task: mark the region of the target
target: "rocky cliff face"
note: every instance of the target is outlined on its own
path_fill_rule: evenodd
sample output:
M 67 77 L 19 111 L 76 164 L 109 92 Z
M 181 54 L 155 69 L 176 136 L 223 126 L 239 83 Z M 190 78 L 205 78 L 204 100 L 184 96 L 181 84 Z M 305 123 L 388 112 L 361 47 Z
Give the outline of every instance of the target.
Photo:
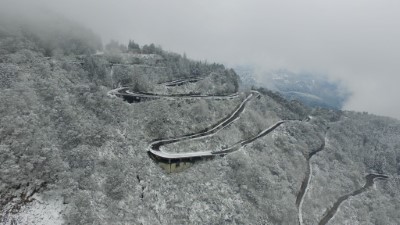
M 4 224 L 271 224 L 400 224 L 400 217 L 397 210 L 400 206 L 400 122 L 393 119 L 353 112 L 307 108 L 298 102 L 288 102 L 275 93 L 262 89 L 257 96 L 251 99 L 240 113 L 235 114 L 237 108 L 251 92 L 245 91 L 230 98 L 215 98 L 235 94 L 239 88 L 236 74 L 220 65 L 198 62 L 160 50 L 144 54 L 136 53 L 92 55 L 60 55 L 48 57 L 30 36 L 2 35 L 0 70 L 1 77 L 0 104 L 0 222 Z M 194 157 L 188 161 L 176 159 L 169 162 L 148 156 L 149 144 L 155 140 L 171 139 L 212 129 L 233 113 L 235 118 L 223 128 L 207 136 L 189 139 L 164 145 L 161 150 L 165 152 L 194 153 L 202 151 L 218 151 L 245 140 L 251 140 L 236 151 L 210 158 Z M 129 104 L 120 93 L 108 94 L 120 85 L 128 87 L 130 95 L 140 98 Z M 263 136 L 254 139 L 279 121 L 284 122 Z M 164 85 L 175 80 L 184 81 L 182 85 Z M 13 41 L 24 43 L 8 48 Z

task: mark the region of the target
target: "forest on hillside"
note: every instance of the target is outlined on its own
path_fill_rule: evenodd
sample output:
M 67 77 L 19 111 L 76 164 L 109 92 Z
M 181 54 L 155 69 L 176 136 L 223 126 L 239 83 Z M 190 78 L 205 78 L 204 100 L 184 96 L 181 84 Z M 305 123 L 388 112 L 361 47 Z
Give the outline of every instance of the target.
M 356 112 L 306 107 L 301 102 L 285 100 L 281 95 L 263 88 L 257 89 L 259 96 L 250 100 L 236 120 L 210 137 L 165 145 L 165 151 L 202 151 L 206 149 L 220 149 L 253 137 L 279 121 L 286 121 L 270 133 L 250 143 L 232 154 L 194 163 L 178 173 L 167 173 L 148 154 L 149 143 L 164 138 L 172 138 L 208 129 L 230 115 L 249 94 L 250 90 L 241 88 L 239 79 L 235 71 L 220 64 L 191 60 L 187 56 L 165 51 L 160 46 L 149 44 L 141 46 L 133 41 L 123 44 L 113 41 L 103 47 L 99 37 L 77 24 L 59 18 L 50 20 L 10 23 L 0 18 L 0 221 L 4 224 L 42 224 L 46 217 L 53 224 L 298 224 L 301 219 L 306 224 L 318 224 L 338 199 L 360 189 L 361 193 L 344 202 L 329 224 L 400 224 L 399 210 L 400 204 L 400 122 L 394 119 Z M 178 98 L 174 99 L 163 98 L 151 99 L 130 104 L 122 98 L 107 96 L 109 92 L 119 87 L 128 87 L 131 92 L 164 96 L 180 94 L 209 96 L 237 94 L 233 99 Z M 364 189 L 367 174 L 384 174 L 388 179 L 375 180 L 372 188 Z M 197 77 L 196 82 L 167 87 L 166 82 Z M 307 190 L 301 199 L 302 206 L 296 203 L 308 171 L 310 175 Z

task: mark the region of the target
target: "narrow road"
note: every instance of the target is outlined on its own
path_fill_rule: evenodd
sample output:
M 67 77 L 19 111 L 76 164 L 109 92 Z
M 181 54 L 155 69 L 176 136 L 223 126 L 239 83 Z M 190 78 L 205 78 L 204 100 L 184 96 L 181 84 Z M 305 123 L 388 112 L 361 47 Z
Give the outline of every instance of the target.
M 282 120 L 277 122 L 253 137 L 240 141 L 228 147 L 219 150 L 211 151 L 186 152 L 182 153 L 172 153 L 164 151 L 161 147 L 165 145 L 187 140 L 191 140 L 210 137 L 231 124 L 238 119 L 240 115 L 244 110 L 247 103 L 252 99 L 261 95 L 256 91 L 252 91 L 232 113 L 214 125 L 198 132 L 168 139 L 155 140 L 149 144 L 148 153 L 150 157 L 160 162 L 168 162 L 169 170 L 172 171 L 171 162 L 194 161 L 193 160 L 214 158 L 216 156 L 222 156 L 239 150 L 243 147 L 266 135 L 274 130 L 282 124 L 286 122 Z M 109 91 L 107 95 L 111 97 L 123 97 L 124 99 L 131 98 L 139 101 L 143 98 L 155 99 L 159 98 L 170 99 L 194 99 L 198 98 L 207 99 L 230 99 L 239 97 L 238 93 L 227 95 L 208 95 L 192 94 L 160 95 L 151 93 L 135 92 L 130 92 L 128 87 L 121 87 Z M 367 181 L 363 187 L 339 198 L 330 209 L 326 210 L 325 214 L 317 225 L 326 225 L 332 217 L 333 218 L 341 204 L 350 197 L 358 195 L 368 190 L 374 183 L 374 179 L 387 179 L 388 176 L 380 174 L 369 174 L 365 177 Z M 315 150 L 306 155 L 307 167 L 306 173 L 301 185 L 300 190 L 296 198 L 296 205 L 298 209 L 298 217 L 300 225 L 304 224 L 303 220 L 302 209 L 304 198 L 309 188 L 312 174 L 311 158 L 316 154 L 324 149 L 326 144 L 326 133 L 322 145 Z M 188 82 L 196 82 L 201 79 L 193 78 L 195 79 L 180 80 L 170 81 L 162 84 L 168 86 L 178 86 Z M 308 122 L 313 118 L 309 116 L 303 121 Z
M 142 64 L 136 64 L 120 63 L 110 63 L 108 64 L 110 67 L 117 66 L 134 67 L 151 68 L 161 69 L 165 69 L 168 67 L 162 66 L 154 66 Z
M 214 151 L 213 154 L 214 155 L 218 155 L 231 153 L 239 150 L 243 147 L 266 135 L 274 130 L 286 121 L 279 121 L 277 122 L 268 128 L 262 131 L 258 134 L 255 136 L 241 141 L 231 146 L 218 151 Z
M 215 134 L 229 125 L 239 118 L 240 114 L 244 111 L 246 105 L 250 100 L 259 96 L 259 92 L 253 90 L 232 113 L 226 117 L 216 124 L 210 127 L 196 133 L 184 135 L 182 136 L 168 139 L 158 140 L 153 141 L 149 146 L 148 152 L 153 156 L 161 158 L 165 160 L 173 160 L 189 158 L 210 157 L 221 155 L 225 155 L 237 151 L 246 145 L 264 136 L 272 131 L 285 122 L 283 121 L 279 121 L 270 127 L 264 130 L 257 135 L 248 139 L 240 141 L 229 147 L 214 151 L 200 151 L 196 152 L 176 153 L 172 153 L 166 152 L 161 149 L 161 146 L 178 142 L 186 140 L 192 140 L 196 139 L 209 137 Z
M 327 224 L 329 220 L 333 217 L 342 203 L 350 197 L 358 195 L 366 191 L 374 184 L 374 180 L 377 179 L 388 179 L 389 177 L 385 175 L 381 174 L 369 174 L 365 177 L 366 181 L 365 185 L 361 188 L 352 192 L 341 197 L 336 201 L 332 207 L 325 212 L 324 216 L 318 224 L 319 225 L 323 225 Z
M 162 158 L 169 159 L 185 158 L 198 157 L 211 156 L 215 155 L 212 151 L 208 151 L 187 153 L 169 153 L 161 151 L 160 147 L 167 144 L 171 144 L 177 142 L 185 140 L 209 137 L 210 136 L 216 133 L 229 125 L 234 121 L 239 118 L 239 116 L 244 110 L 247 103 L 252 99 L 260 95 L 257 91 L 252 91 L 232 113 L 226 117 L 216 124 L 210 127 L 196 133 L 184 135 L 179 137 L 161 140 L 156 140 L 150 143 L 148 151 L 157 156 Z
M 309 189 L 310 183 L 312 176 L 312 171 L 311 158 L 316 154 L 324 149 L 326 145 L 326 132 L 325 137 L 323 142 L 320 147 L 306 155 L 307 167 L 306 174 L 302 182 L 301 187 L 296 199 L 296 205 L 298 208 L 298 217 L 300 225 L 304 225 L 302 210 L 305 195 L 306 195 Z M 333 206 L 333 207 L 327 210 L 318 225 L 323 225 L 327 224 L 330 219 L 334 216 L 342 202 L 348 199 L 349 197 L 358 195 L 368 190 L 374 183 L 374 179 L 387 179 L 388 176 L 380 174 L 369 174 L 365 177 L 366 181 L 365 185 L 361 188 L 353 192 L 343 196 L 338 199 Z
M 163 151 L 159 149 L 162 145 L 170 144 L 176 142 L 192 139 L 199 138 L 204 138 L 210 135 L 206 135 L 197 137 L 181 139 L 177 140 L 171 140 L 161 141 L 157 143 L 153 143 L 150 145 L 149 152 L 158 157 L 169 160 L 173 160 L 189 158 L 208 157 L 218 156 L 218 155 L 222 156 L 239 150 L 243 147 L 252 142 L 262 137 L 276 129 L 279 126 L 285 122 L 283 121 L 278 121 L 278 122 L 261 132 L 257 135 L 253 137 L 239 142 L 229 147 L 220 150 L 214 151 L 201 151 L 197 152 L 177 153 L 171 153 Z
M 193 77 L 189 77 L 191 78 L 181 79 L 175 80 L 162 83 L 160 84 L 163 85 L 164 85 L 168 87 L 180 86 L 187 83 L 194 83 L 199 81 L 203 79 L 204 78 Z
M 184 94 L 166 95 L 150 93 L 138 92 L 131 92 L 128 87 L 121 87 L 108 91 L 107 95 L 111 97 L 121 97 L 125 99 L 132 98 L 132 103 L 136 100 L 141 101 L 139 100 L 143 98 L 152 99 L 157 99 L 161 98 L 166 99 L 194 99 L 198 98 L 207 99 L 212 99 L 216 100 L 223 99 L 231 99 L 239 97 L 239 94 L 237 93 L 226 95 L 211 95 L 189 94 Z
M 306 158 L 307 164 L 308 164 L 308 168 L 306 172 L 306 175 L 303 180 L 302 183 L 301 187 L 296 199 L 296 205 L 299 207 L 302 200 L 304 196 L 306 191 L 305 191 L 308 186 L 308 184 L 310 181 L 310 177 L 311 169 L 310 160 L 312 157 L 314 155 L 325 148 L 325 139 L 324 141 L 320 147 L 317 150 L 310 152 Z
M 187 140 L 209 137 L 228 126 L 235 121 L 244 110 L 247 103 L 252 99 L 259 96 L 261 94 L 256 91 L 252 91 L 232 113 L 218 123 L 210 127 L 196 133 L 184 135 L 183 136 L 167 139 L 153 141 L 149 146 L 148 151 L 151 157 L 160 158 L 164 160 L 174 160 L 191 158 L 212 157 L 219 155 L 225 155 L 239 150 L 248 144 L 264 136 L 272 131 L 285 122 L 280 120 L 270 127 L 264 130 L 255 136 L 238 142 L 229 147 L 214 151 L 204 151 L 180 153 L 172 153 L 166 152 L 161 149 L 161 146 Z M 206 99 L 229 99 L 239 97 L 238 93 L 227 95 L 190 95 L 186 94 L 168 95 L 159 95 L 151 93 L 133 92 L 128 91 L 128 87 L 121 87 L 112 90 L 107 93 L 108 96 L 113 97 L 125 97 L 127 96 L 135 98 L 160 98 L 183 99 L 199 98 Z
M 311 160 L 312 156 L 321 151 L 325 148 L 326 142 L 325 137 L 321 146 L 315 150 L 311 152 L 306 156 L 307 166 L 306 174 L 302 182 L 299 193 L 298 194 L 296 200 L 296 205 L 298 209 L 298 213 L 299 225 L 303 225 L 302 208 L 304 200 L 304 198 L 309 188 L 309 185 L 311 180 L 312 172 L 312 168 L 310 160 Z

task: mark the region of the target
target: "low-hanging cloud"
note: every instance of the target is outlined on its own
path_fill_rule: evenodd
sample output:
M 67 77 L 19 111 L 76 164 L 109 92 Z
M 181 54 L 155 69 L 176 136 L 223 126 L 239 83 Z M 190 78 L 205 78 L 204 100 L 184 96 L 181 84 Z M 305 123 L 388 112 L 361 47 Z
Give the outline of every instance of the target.
M 286 69 L 293 71 L 314 71 L 321 74 L 326 74 L 333 79 L 340 79 L 354 94 L 344 108 L 400 118 L 400 101 L 396 100 L 400 94 L 398 68 L 400 55 L 400 1 L 394 0 L 377 1 L 373 0 L 329 0 L 325 1 L 311 0 L 299 1 L 293 0 L 271 1 L 261 0 L 223 0 L 217 1 L 171 0 L 167 1 L 153 0 L 118 0 L 114 1 L 100 0 L 37 0 L 34 5 L 56 11 L 89 27 L 102 36 L 104 41 L 115 39 L 125 43 L 130 39 L 142 44 L 151 43 L 160 44 L 165 49 L 186 54 L 195 59 L 221 62 L 231 66 L 240 64 L 253 65 L 265 70 Z M 5 5 L 17 1 L 6 1 Z

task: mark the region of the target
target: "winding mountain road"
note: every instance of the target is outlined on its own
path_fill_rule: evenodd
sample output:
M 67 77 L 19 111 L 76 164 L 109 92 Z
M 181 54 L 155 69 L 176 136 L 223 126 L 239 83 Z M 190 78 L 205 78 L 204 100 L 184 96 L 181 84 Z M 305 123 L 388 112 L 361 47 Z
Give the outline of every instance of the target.
M 296 200 L 296 205 L 298 209 L 298 213 L 299 225 L 303 225 L 302 207 L 303 205 L 305 194 L 307 193 L 311 179 L 312 173 L 311 158 L 317 153 L 321 151 L 325 148 L 326 142 L 326 137 L 325 137 L 320 147 L 319 146 L 316 150 L 312 151 L 307 155 L 306 154 L 307 167 L 306 174 L 302 182 L 299 193 L 298 194 Z
M 388 179 L 389 177 L 385 175 L 381 174 L 369 174 L 365 177 L 366 181 L 366 182 L 364 186 L 359 189 L 356 190 L 339 198 L 334 204 L 331 208 L 326 211 L 323 217 L 318 224 L 319 225 L 323 225 L 327 224 L 329 220 L 333 217 L 342 203 L 349 198 L 353 196 L 355 196 L 361 194 L 366 191 L 374 184 L 374 180 L 377 179 Z
M 302 210 L 305 195 L 309 189 L 310 183 L 312 176 L 312 171 L 311 158 L 317 153 L 321 151 L 325 148 L 326 142 L 326 137 L 327 133 L 325 133 L 325 137 L 323 142 L 320 147 L 306 155 L 307 167 L 306 174 L 302 182 L 301 187 L 296 199 L 296 205 L 298 208 L 298 217 L 300 225 L 304 225 Z M 369 174 L 365 177 L 366 181 L 365 185 L 361 188 L 353 192 L 343 196 L 338 199 L 331 208 L 326 211 L 323 217 L 317 225 L 323 225 L 327 224 L 330 219 L 334 216 L 342 202 L 348 199 L 349 197 L 358 195 L 368 190 L 374 183 L 374 179 L 387 179 L 388 176 L 380 174 Z
M 163 150 L 162 146 L 183 141 L 199 139 L 213 136 L 218 132 L 231 124 L 236 120 L 240 118 L 240 114 L 244 111 L 246 104 L 251 100 L 261 95 L 256 91 L 251 91 L 249 95 L 226 117 L 217 123 L 203 130 L 198 132 L 167 139 L 155 140 L 150 143 L 147 150 L 150 157 L 160 162 L 168 163 L 170 172 L 172 171 L 171 162 L 179 164 L 181 162 L 212 158 L 216 156 L 223 156 L 235 152 L 239 150 L 248 144 L 268 134 L 287 121 L 283 120 L 279 121 L 256 135 L 250 138 L 242 140 L 230 146 L 217 150 L 213 150 L 192 152 L 174 153 Z M 239 97 L 238 93 L 227 95 L 206 95 L 192 94 L 161 95 L 157 94 L 138 92 L 131 92 L 128 87 L 121 87 L 109 91 L 107 95 L 111 97 L 121 97 L 126 100 L 139 101 L 144 98 L 151 99 L 195 99 L 199 98 L 204 99 L 212 99 L 216 100 L 223 99 L 231 99 Z M 303 219 L 302 208 L 305 196 L 309 189 L 312 173 L 311 158 L 316 154 L 324 149 L 326 144 L 326 134 L 320 147 L 309 153 L 305 156 L 307 163 L 307 168 L 306 173 L 301 185 L 300 190 L 296 198 L 296 205 L 298 209 L 298 219 L 300 225 L 304 225 Z M 326 225 L 330 219 L 334 217 L 341 204 L 349 198 L 360 194 L 368 190 L 374 183 L 374 179 L 387 179 L 388 176 L 380 174 L 369 174 L 365 177 L 367 181 L 363 187 L 341 197 L 337 200 L 331 208 L 327 209 L 323 217 L 317 225 Z M 178 86 L 188 82 L 196 82 L 200 79 L 193 79 L 193 81 L 189 80 L 179 80 L 162 83 L 167 86 Z M 310 115 L 303 121 L 308 122 L 313 119 Z
M 243 147 L 259 138 L 264 136 L 272 131 L 285 122 L 286 121 L 279 121 L 270 127 L 262 131 L 253 137 L 240 141 L 228 147 L 219 150 L 211 151 L 204 151 L 180 153 L 174 153 L 166 152 L 161 149 L 161 146 L 182 141 L 208 137 L 213 135 L 226 127 L 236 120 L 244 110 L 247 103 L 254 98 L 260 96 L 260 93 L 256 91 L 251 91 L 250 93 L 232 113 L 218 123 L 202 131 L 173 138 L 153 141 L 149 146 L 148 151 L 150 155 L 167 160 L 190 158 L 207 157 L 211 157 L 219 155 L 225 155 L 239 150 Z M 198 98 L 219 100 L 217 99 L 230 99 L 239 97 L 238 93 L 227 95 L 196 95 L 186 94 L 166 95 L 162 95 L 150 93 L 134 92 L 129 91 L 129 87 L 121 87 L 109 91 L 107 95 L 111 97 L 136 98 L 140 101 L 141 98 L 156 98 L 179 99 L 194 99 Z M 177 81 L 171 81 L 172 83 L 187 82 L 187 80 L 179 80 Z
M 298 194 L 296 200 L 296 205 L 298 209 L 298 219 L 300 225 L 304 225 L 302 210 L 305 195 L 309 189 L 311 179 L 312 175 L 312 171 L 311 158 L 316 154 L 324 149 L 326 145 L 327 131 L 320 147 L 306 155 L 307 167 L 306 174 L 303 180 Z M 323 225 L 327 224 L 330 219 L 334 216 L 342 202 L 348 199 L 349 197 L 358 195 L 368 190 L 374 183 L 374 179 L 387 179 L 388 176 L 380 174 L 369 174 L 365 177 L 366 181 L 365 185 L 361 188 L 353 192 L 343 196 L 338 199 L 331 208 L 326 211 L 323 217 L 317 225 Z
M 161 146 L 178 142 L 186 140 L 192 140 L 196 139 L 209 137 L 215 134 L 219 131 L 223 129 L 239 118 L 240 114 L 244 111 L 246 104 L 252 99 L 260 95 L 257 91 L 252 91 L 233 112 L 218 123 L 202 131 L 195 133 L 173 138 L 160 140 L 156 140 L 150 143 L 148 150 L 152 155 L 165 159 L 169 160 L 176 159 L 193 158 L 200 157 L 212 157 L 218 155 L 225 155 L 233 152 L 238 150 L 242 147 L 267 134 L 272 131 L 285 121 L 279 121 L 270 127 L 261 132 L 257 135 L 253 137 L 239 142 L 229 147 L 214 151 L 200 151 L 196 152 L 176 153 L 172 153 L 161 150 Z
M 175 80 L 162 83 L 160 84 L 163 85 L 164 85 L 168 87 L 180 86 L 185 84 L 188 83 L 194 83 L 199 81 L 205 78 L 191 77 L 190 78 L 182 79 Z
M 161 99 L 159 98 L 168 99 L 195 99 L 199 98 L 204 99 L 212 99 L 216 100 L 227 99 L 231 99 L 239 97 L 239 94 L 237 93 L 226 95 L 211 95 L 189 94 L 184 94 L 166 95 L 150 93 L 138 92 L 131 92 L 128 87 L 121 87 L 108 91 L 107 95 L 111 97 L 121 97 L 127 100 L 132 99 L 132 102 L 136 101 L 134 100 L 140 101 L 140 99 Z

